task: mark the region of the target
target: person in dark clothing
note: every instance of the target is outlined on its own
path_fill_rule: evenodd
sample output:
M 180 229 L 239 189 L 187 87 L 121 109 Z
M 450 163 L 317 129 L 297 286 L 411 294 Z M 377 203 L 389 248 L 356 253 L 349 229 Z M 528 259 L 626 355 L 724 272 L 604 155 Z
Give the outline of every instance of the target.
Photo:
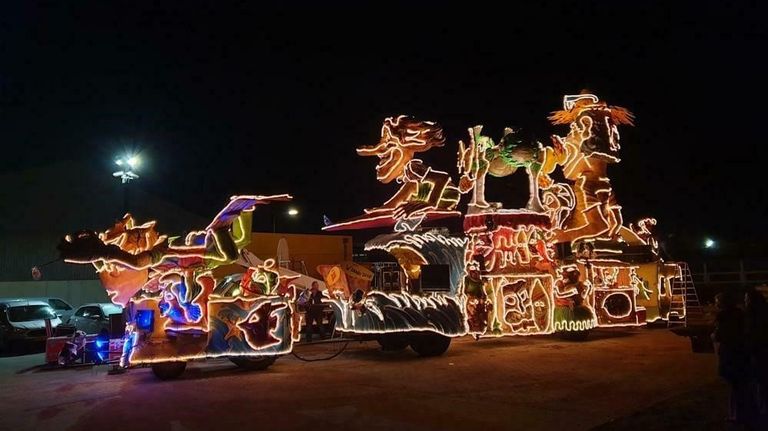
M 712 338 L 715 343 L 718 357 L 718 373 L 729 385 L 730 391 L 728 420 L 739 423 L 745 423 L 747 419 L 748 390 L 747 357 L 744 340 L 744 314 L 736 305 L 732 295 L 721 293 L 716 296 L 715 301 L 718 310 L 715 320 L 715 325 Z
M 306 341 L 311 343 L 314 331 L 313 324 L 317 323 L 319 333 L 321 338 L 325 337 L 325 332 L 323 326 L 323 316 L 324 306 L 322 302 L 323 296 L 316 281 L 313 281 L 309 293 L 308 299 L 306 303 L 307 310 L 306 315 Z
M 745 293 L 745 335 L 746 349 L 748 354 L 751 388 L 754 425 L 761 429 L 768 429 L 768 308 L 765 297 L 758 291 L 751 289 Z

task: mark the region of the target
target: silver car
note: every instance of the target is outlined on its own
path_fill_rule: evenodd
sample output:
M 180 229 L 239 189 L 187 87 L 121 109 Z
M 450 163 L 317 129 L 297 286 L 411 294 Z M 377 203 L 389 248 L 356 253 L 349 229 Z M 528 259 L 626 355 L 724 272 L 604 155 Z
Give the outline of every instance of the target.
M 52 329 L 61 324 L 61 320 L 47 302 L 37 300 L 17 299 L 0 299 L 0 350 L 16 353 L 24 350 L 25 344 L 44 342 L 46 338 L 46 320 L 50 321 Z
M 68 303 L 62 299 L 57 297 L 36 297 L 34 298 L 24 298 L 26 299 L 43 301 L 48 303 L 57 315 L 63 322 L 67 322 L 74 312 L 74 308 Z
M 123 310 L 121 306 L 110 303 L 91 303 L 80 306 L 69 319 L 68 324 L 73 326 L 78 330 L 84 331 L 87 334 L 96 334 L 100 333 L 102 329 L 110 330 L 110 321 L 109 316 L 113 314 L 122 314 Z

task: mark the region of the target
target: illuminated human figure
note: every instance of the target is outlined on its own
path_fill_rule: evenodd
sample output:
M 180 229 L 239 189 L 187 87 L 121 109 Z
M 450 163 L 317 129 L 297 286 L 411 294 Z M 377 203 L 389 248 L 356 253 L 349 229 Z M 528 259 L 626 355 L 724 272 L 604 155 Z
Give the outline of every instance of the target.
M 482 334 L 487 330 L 489 321 L 494 307 L 485 291 L 485 286 L 481 277 L 479 267 L 481 263 L 473 260 L 468 266 L 467 274 L 464 280 L 463 292 L 467 295 L 466 308 L 466 315 L 469 332 L 475 334 Z
M 562 228 L 556 234 L 556 242 L 572 242 L 585 239 L 596 239 L 617 240 L 620 236 L 632 243 L 641 243 L 640 239 L 629 229 L 622 229 L 623 220 L 620 207 L 617 202 L 608 177 L 607 168 L 609 164 L 619 162 L 620 138 L 617 125 L 633 125 L 633 116 L 627 109 L 608 105 L 591 94 L 565 96 L 563 110 L 553 112 L 549 118 L 554 125 L 570 124 L 570 131 L 566 137 L 553 136 L 553 146 L 544 149 L 543 164 L 539 176 L 540 186 L 544 188 L 552 186 L 553 181 L 549 176 L 557 166 L 561 166 L 566 179 L 570 181 L 575 199 L 575 206 L 562 224 Z
M 594 314 L 588 303 L 587 299 L 590 295 L 588 291 L 588 287 L 580 279 L 580 273 L 576 268 L 570 267 L 562 270 L 562 278 L 555 283 L 554 296 L 555 300 L 554 319 L 554 326 L 555 330 L 579 331 L 587 330 L 595 326 L 595 319 Z
M 459 200 L 459 191 L 447 173 L 434 170 L 418 159 L 413 159 L 416 153 L 424 152 L 432 148 L 443 146 L 445 141 L 441 127 L 434 122 L 417 120 L 411 117 L 402 115 L 385 119 L 381 131 L 381 137 L 379 143 L 373 146 L 364 146 L 357 149 L 358 154 L 364 156 L 376 156 L 381 160 L 376 167 L 377 179 L 381 182 L 387 184 L 395 181 L 401 184 L 400 189 L 380 207 L 367 209 L 367 213 L 391 212 L 395 219 L 408 218 L 413 215 L 426 213 L 431 210 L 454 210 Z

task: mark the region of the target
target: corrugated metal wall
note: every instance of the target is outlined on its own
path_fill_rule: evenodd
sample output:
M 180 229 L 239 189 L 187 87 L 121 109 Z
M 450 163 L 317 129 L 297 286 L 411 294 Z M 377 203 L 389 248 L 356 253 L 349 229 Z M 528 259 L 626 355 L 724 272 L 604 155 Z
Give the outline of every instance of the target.
M 108 296 L 98 280 L 74 280 L 72 281 L 40 281 L 8 282 L 0 282 L 0 297 L 57 297 L 62 299 L 69 303 L 75 308 L 85 303 L 100 302 L 109 302 Z
M 59 280 L 96 280 L 96 275 L 92 265 L 83 265 L 67 264 L 62 261 L 58 261 L 41 266 L 58 258 L 56 247 L 59 241 L 59 237 L 55 235 L 31 234 L 17 235 L 3 235 L 0 239 L 0 281 L 32 281 L 31 270 L 33 266 L 39 266 L 42 273 L 42 280 L 48 281 Z

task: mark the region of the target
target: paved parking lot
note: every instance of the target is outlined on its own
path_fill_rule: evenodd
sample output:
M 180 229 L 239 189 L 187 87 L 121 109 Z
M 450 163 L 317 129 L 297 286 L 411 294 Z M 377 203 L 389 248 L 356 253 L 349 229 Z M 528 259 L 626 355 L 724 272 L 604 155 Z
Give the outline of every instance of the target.
M 148 368 L 133 369 L 122 375 L 107 375 L 105 367 L 16 373 L 42 360 L 42 354 L 0 359 L 0 429 L 19 430 L 64 430 L 68 429 L 153 430 L 249 429 L 300 430 L 492 430 L 606 429 L 720 429 L 725 414 L 723 385 L 716 379 L 714 354 L 692 354 L 688 340 L 663 329 L 599 331 L 586 342 L 565 342 L 552 337 L 505 338 L 476 341 L 469 338 L 455 340 L 447 354 L 439 358 L 420 359 L 411 352 L 380 352 L 375 342 L 350 344 L 347 350 L 334 360 L 308 363 L 287 355 L 263 372 L 242 372 L 224 359 L 193 364 L 179 381 L 157 382 Z

